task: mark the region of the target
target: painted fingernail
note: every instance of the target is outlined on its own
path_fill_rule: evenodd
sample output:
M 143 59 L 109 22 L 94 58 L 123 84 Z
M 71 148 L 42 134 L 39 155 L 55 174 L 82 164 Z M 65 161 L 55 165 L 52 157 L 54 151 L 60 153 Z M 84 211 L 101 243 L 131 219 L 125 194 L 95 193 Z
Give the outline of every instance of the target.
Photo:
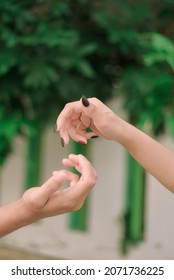
M 95 135 L 90 138 L 98 138 L 100 136 L 97 135 Z
M 54 128 L 54 132 L 58 131 L 57 130 L 57 123 L 56 123 Z
M 78 143 L 84 146 L 88 146 L 87 145 L 85 142 L 81 141 L 78 142 Z
M 82 104 L 86 107 L 88 107 L 90 104 L 87 98 L 83 95 L 82 98 Z
M 61 137 L 60 139 L 62 147 L 64 147 L 65 146 L 64 139 Z

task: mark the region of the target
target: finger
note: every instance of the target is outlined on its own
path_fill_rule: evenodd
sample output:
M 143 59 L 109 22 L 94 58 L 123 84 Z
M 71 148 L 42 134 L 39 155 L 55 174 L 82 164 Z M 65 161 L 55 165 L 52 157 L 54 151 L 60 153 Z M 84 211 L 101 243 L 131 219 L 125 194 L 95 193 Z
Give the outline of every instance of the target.
M 50 196 L 62 186 L 67 179 L 65 172 L 61 171 L 57 171 L 56 176 L 56 177 L 54 176 L 50 177 L 42 186 L 38 188 L 36 193 L 35 194 L 35 199 L 39 201 L 46 202 Z
M 80 117 L 80 121 L 82 122 L 79 122 L 83 124 L 85 128 L 89 127 L 91 122 L 91 118 L 85 114 L 83 112 Z
M 72 186 L 77 183 L 77 182 L 79 179 L 77 175 L 67 170 L 63 170 L 59 171 L 55 171 L 53 172 L 53 176 L 48 179 L 43 185 L 36 190 L 35 191 L 33 201 L 37 207 L 41 207 L 40 208 L 44 207 L 47 202 L 49 199 L 67 180 L 70 181 L 70 186 Z
M 60 135 L 64 142 L 64 145 L 67 145 L 69 142 L 69 134 L 73 140 L 78 142 L 79 140 L 83 141 L 82 137 L 76 133 L 76 131 L 74 127 L 77 127 L 81 122 L 80 118 L 81 114 L 82 113 L 76 113 L 70 110 L 70 117 L 65 117 L 64 121 L 65 121 L 64 125 L 59 129 Z M 65 113 L 66 111 L 66 106 L 65 108 Z
M 62 161 L 63 164 L 68 167 L 74 167 L 74 162 L 68 158 L 64 158 Z
M 57 119 L 57 130 L 61 130 L 62 128 L 67 129 L 70 125 L 71 121 L 76 117 L 82 112 L 81 103 L 80 101 L 75 101 L 77 102 L 71 102 L 66 104 L 64 108 L 59 115 Z
M 95 170 L 90 163 L 84 156 L 80 155 L 78 155 L 70 154 L 68 158 L 63 160 L 64 164 L 69 166 L 73 166 L 79 171 L 83 174 L 82 175 L 77 183 L 71 188 L 69 188 L 65 190 L 63 190 L 64 198 L 72 202 L 76 205 L 82 205 L 86 197 L 91 190 L 94 185 L 95 185 L 97 177 L 97 174 Z
M 87 140 L 93 138 L 91 137 L 96 136 L 96 133 L 92 131 L 89 132 L 83 129 L 78 129 L 77 131 L 79 135 L 81 135 L 87 139 Z
M 62 161 L 64 165 L 68 167 L 72 167 L 76 169 L 76 170 L 80 172 L 79 164 L 78 160 L 76 160 L 70 159 L 71 155 L 70 154 L 68 158 L 64 158 Z M 75 158 L 79 157 L 77 156 L 79 155 L 75 155 Z
M 101 121 L 101 118 L 102 116 L 99 110 L 98 109 L 98 105 L 102 106 L 101 105 L 103 104 L 99 100 L 95 98 L 91 98 L 87 99 L 87 98 L 83 96 L 80 100 L 81 101 L 83 114 L 88 116 L 89 118 L 93 120 L 93 122 L 96 121 Z
M 71 126 L 68 130 L 68 132 L 72 139 L 77 142 L 84 142 L 82 143 L 87 144 L 87 139 L 85 133 L 86 135 L 85 131 L 81 130 L 81 131 L 76 129 L 74 126 Z
M 77 163 L 73 161 L 68 158 L 64 158 L 62 161 L 63 164 L 68 167 L 75 168 L 80 174 L 80 170 L 79 167 Z
M 88 132 L 87 133 L 86 128 L 80 129 L 78 129 L 72 126 L 72 127 L 69 128 L 68 131 L 64 130 L 60 130 L 60 135 L 63 140 L 62 146 L 67 145 L 69 142 L 69 135 L 74 141 L 78 142 L 82 142 L 86 145 L 87 145 L 87 141 L 89 138 L 90 140 L 92 136 L 96 136 L 98 134 L 97 131 L 93 132 L 94 131 Z
M 66 176 L 66 180 L 69 181 L 70 186 L 71 186 L 77 183 L 79 179 L 79 176 L 76 174 L 75 174 L 72 172 L 68 170 L 64 170 L 64 172 Z M 58 174 L 58 171 L 54 171 L 53 174 L 54 177 L 56 178 Z
M 70 187 L 62 190 L 58 193 L 62 195 L 58 197 L 62 199 L 60 200 L 58 205 L 63 205 L 63 209 L 67 211 L 78 209 L 81 207 L 86 197 L 96 182 L 96 176 L 97 178 L 96 172 L 90 163 L 84 156 L 80 155 L 69 154 L 68 158 L 64 158 L 63 161 L 64 165 L 72 167 L 74 167 L 80 170 L 84 173 L 87 172 L 82 181 L 82 176 L 79 178 L 76 174 L 75 176 L 71 173 L 69 178 L 70 182 L 73 182 L 73 184 L 70 184 Z M 53 199 L 52 208 L 57 207 L 57 200 L 57 196 L 51 196 L 54 198 L 56 198 L 55 202 L 55 206 L 53 205 L 54 203 L 54 199 Z M 76 178 L 74 179 L 72 181 L 72 178 Z
M 84 113 L 82 116 L 82 120 L 84 123 L 86 127 L 88 127 L 90 123 L 89 118 L 90 120 L 92 116 L 96 115 L 97 109 L 95 105 L 91 103 L 90 104 L 88 107 L 85 107 L 82 102 L 82 98 L 80 101 L 71 102 L 66 104 L 64 108 L 59 115 L 56 122 L 57 124 L 57 130 L 59 131 L 62 129 L 67 130 L 70 126 L 73 119 L 79 118 L 80 114 Z
M 61 171 L 60 170 L 55 180 L 54 176 L 50 177 L 46 182 L 39 187 L 35 188 L 32 189 L 34 190 L 30 192 L 30 200 L 32 204 L 33 207 L 38 208 L 43 208 L 52 194 L 59 188 L 61 187 L 66 180 L 66 177 L 65 172 Z
M 87 138 L 85 134 L 85 129 L 84 132 L 77 129 L 80 125 L 80 120 L 78 120 L 78 123 L 76 120 L 77 126 L 75 126 L 73 122 L 71 124 L 67 130 L 63 128 L 64 129 L 60 129 L 60 133 L 61 139 L 63 139 L 64 144 L 63 146 L 68 144 L 69 142 L 69 135 L 74 141 L 79 142 L 81 141 L 85 143 L 87 142 L 86 139 Z
M 64 148 L 64 145 L 67 145 L 69 142 L 69 135 L 68 130 L 64 129 L 61 129 L 60 131 L 61 143 Z
M 72 124 L 75 119 L 79 118 L 79 117 L 81 113 L 81 123 L 83 123 L 84 127 L 88 127 L 90 124 L 92 119 L 96 121 L 100 121 L 101 115 L 101 114 L 97 108 L 97 106 L 98 102 L 101 107 L 102 102 L 101 102 L 95 98 L 88 99 L 87 101 L 90 105 L 86 107 L 82 102 L 82 97 L 80 101 L 72 102 L 67 104 L 59 115 L 57 119 L 57 130 L 59 130 L 60 134 L 60 135 L 64 140 L 64 145 L 68 144 L 69 140 L 69 133 L 70 135 L 74 141 L 83 141 L 85 140 L 81 137 L 85 135 L 83 134 L 79 134 L 79 130 L 77 133 L 77 129 L 72 129 Z M 91 127 L 95 127 L 95 126 L 91 124 Z
M 70 154 L 69 156 L 69 160 L 73 163 L 71 163 L 81 174 L 81 176 L 79 182 L 81 181 L 81 182 L 85 183 L 87 189 L 90 187 L 88 186 L 94 187 L 92 186 L 96 183 L 97 175 L 97 174 L 95 170 L 91 164 L 87 159 L 87 158 L 82 155 L 78 155 Z M 85 187 L 84 188 L 85 190 Z

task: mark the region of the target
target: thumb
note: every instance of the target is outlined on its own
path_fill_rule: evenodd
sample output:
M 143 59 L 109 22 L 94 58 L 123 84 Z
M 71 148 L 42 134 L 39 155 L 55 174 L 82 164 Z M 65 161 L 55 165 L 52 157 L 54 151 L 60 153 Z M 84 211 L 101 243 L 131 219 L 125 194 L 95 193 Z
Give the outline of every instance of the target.
M 81 99 L 80 99 L 83 105 L 83 111 L 88 117 L 93 118 L 93 116 L 96 117 L 97 115 L 97 107 L 92 103 L 83 95 Z
M 64 183 L 67 179 L 65 172 L 62 170 L 56 172 L 56 177 L 53 173 L 53 176 L 49 178 L 46 182 L 36 189 L 32 194 L 32 199 L 33 203 L 37 208 L 41 208 L 44 207 L 51 195 L 59 189 Z
M 101 103 L 98 99 L 94 98 L 88 99 L 83 95 L 81 99 L 80 99 L 83 105 L 83 111 L 87 116 L 96 121 L 99 121 L 101 119 L 102 115 L 98 109 L 97 103 Z M 92 101 L 94 102 L 90 102 L 90 100 Z
M 77 175 L 68 170 L 61 170 L 59 171 L 54 171 L 52 177 L 51 177 L 40 187 L 39 187 L 35 193 L 35 198 L 34 196 L 35 203 L 38 207 L 43 208 L 51 196 L 52 195 L 67 181 L 69 181 L 70 185 L 71 186 L 75 185 L 78 182 L 79 178 Z

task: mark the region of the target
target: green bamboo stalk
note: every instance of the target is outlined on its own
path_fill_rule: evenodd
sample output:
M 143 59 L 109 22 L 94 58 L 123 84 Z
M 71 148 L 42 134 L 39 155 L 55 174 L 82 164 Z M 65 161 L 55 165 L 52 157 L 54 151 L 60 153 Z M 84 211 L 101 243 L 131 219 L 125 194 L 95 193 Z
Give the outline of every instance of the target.
M 127 170 L 126 193 L 125 205 L 124 216 L 124 230 L 122 246 L 122 253 L 127 253 L 129 244 L 136 244 L 143 239 L 144 231 L 144 215 L 145 211 L 144 207 L 145 193 L 145 172 L 143 168 L 133 159 L 131 155 L 127 154 Z
M 70 219 L 70 227 L 72 230 L 85 231 L 87 230 L 88 226 L 88 206 L 89 198 L 87 198 L 82 207 L 79 211 L 73 212 L 69 215 L 71 216 Z
M 143 234 L 142 229 L 144 228 L 143 225 L 144 218 L 143 220 L 144 212 L 144 171 L 142 167 L 133 159 L 132 158 L 132 162 L 134 166 L 134 184 L 132 190 L 132 205 L 131 209 L 130 226 L 130 238 L 132 243 L 137 243 L 137 242 L 142 240 L 143 238 Z
M 88 196 L 81 209 L 75 212 L 70 213 L 70 217 L 69 224 L 70 229 L 75 230 L 82 231 L 86 231 L 88 227 L 88 220 L 89 200 L 89 196 Z M 87 157 L 89 158 L 89 144 L 88 142 L 88 146 L 85 147 L 79 144 L 80 143 L 73 142 L 73 152 L 76 154 L 82 154 Z M 75 172 L 78 174 L 80 174 L 75 170 L 72 171 Z
M 26 177 L 25 190 L 30 188 L 34 186 L 39 186 L 41 183 L 41 164 L 42 146 L 43 130 L 43 126 L 39 121 L 38 123 L 37 121 L 33 123 L 34 126 L 35 127 L 30 129 L 28 140 L 28 147 L 27 160 L 26 173 Z

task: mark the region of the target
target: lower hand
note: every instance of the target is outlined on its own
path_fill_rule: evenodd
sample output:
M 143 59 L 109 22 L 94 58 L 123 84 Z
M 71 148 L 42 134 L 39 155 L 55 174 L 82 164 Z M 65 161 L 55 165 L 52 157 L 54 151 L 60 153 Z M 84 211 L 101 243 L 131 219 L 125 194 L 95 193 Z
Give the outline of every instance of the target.
M 23 207 L 29 212 L 32 221 L 47 217 L 61 214 L 72 211 L 79 210 L 82 206 L 88 194 L 96 182 L 97 176 L 96 172 L 88 160 L 82 155 L 76 155 L 72 154 L 67 158 L 63 159 L 63 165 L 70 167 L 74 167 L 81 173 L 80 177 L 72 172 L 67 170 L 54 171 L 52 177 L 47 180 L 43 185 L 39 187 L 35 187 L 30 189 L 25 192 L 22 198 Z M 69 188 L 60 189 L 65 182 L 65 181 L 69 181 Z

